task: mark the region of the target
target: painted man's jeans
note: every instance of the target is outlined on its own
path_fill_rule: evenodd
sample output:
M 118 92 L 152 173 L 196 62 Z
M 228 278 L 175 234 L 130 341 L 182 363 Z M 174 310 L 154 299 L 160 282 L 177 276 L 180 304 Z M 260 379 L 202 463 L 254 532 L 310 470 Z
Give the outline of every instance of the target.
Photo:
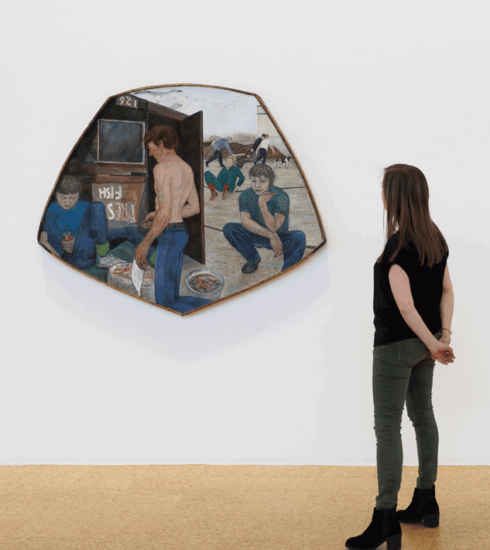
M 128 241 L 136 247 L 143 241 L 144 235 L 134 226 L 126 226 L 122 228 L 107 230 L 107 220 L 104 203 L 99 202 L 92 202 L 88 207 L 82 219 L 75 241 L 72 254 L 65 253 L 64 257 L 70 264 L 79 269 L 88 269 L 96 263 L 96 245 L 102 245 L 108 243 L 111 250 L 123 242 Z M 150 258 L 155 249 L 151 246 L 147 258 Z
M 233 222 L 225 224 L 223 231 L 226 238 L 235 249 L 243 255 L 247 262 L 255 262 L 259 259 L 259 255 L 255 247 L 273 250 L 269 239 L 256 234 L 244 228 L 242 224 Z M 289 231 L 281 233 L 277 233 L 283 245 L 283 257 L 284 261 L 281 272 L 295 264 L 303 258 L 306 244 L 305 234 L 301 231 Z
M 224 167 L 223 160 L 223 156 L 221 150 L 217 150 L 219 151 L 213 151 L 213 156 L 206 160 L 206 166 L 209 166 L 210 163 L 217 159 L 219 160 L 219 163 L 222 168 Z
M 187 227 L 183 226 L 172 226 L 166 228 L 159 236 L 155 264 L 155 303 L 181 313 L 185 313 L 203 305 L 210 303 L 212 301 L 201 298 L 189 296 L 179 296 L 179 292 L 184 254 L 184 251 L 189 239 Z
M 420 339 L 414 338 L 374 347 L 373 354 L 373 388 L 375 428 L 377 443 L 377 453 L 378 495 L 376 499 L 376 509 L 383 510 L 393 508 L 397 503 L 397 496 L 401 484 L 403 457 L 402 443 L 400 434 L 403 408 L 406 401 L 408 415 L 414 426 L 417 444 L 419 465 L 417 483 L 418 489 L 431 489 L 436 480 L 438 459 L 438 431 L 432 408 L 432 385 L 435 362 L 431 357 L 427 348 Z M 438 332 L 434 336 L 439 339 L 442 332 Z
M 258 150 L 259 156 L 259 157 L 253 161 L 255 165 L 258 164 L 262 159 L 262 164 L 265 164 L 266 162 L 267 154 L 267 150 L 263 148 L 262 148 Z

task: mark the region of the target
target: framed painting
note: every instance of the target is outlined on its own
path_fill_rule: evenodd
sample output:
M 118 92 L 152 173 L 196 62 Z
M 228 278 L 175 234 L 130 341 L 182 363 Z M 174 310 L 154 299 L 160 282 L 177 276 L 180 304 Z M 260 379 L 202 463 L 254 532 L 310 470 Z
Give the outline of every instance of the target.
M 256 94 L 219 87 L 180 84 L 137 89 L 109 98 L 96 115 L 71 152 L 61 171 L 47 202 L 38 231 L 38 243 L 62 262 L 111 287 L 178 314 L 187 315 L 243 293 L 278 277 L 305 262 L 327 242 L 317 206 L 298 159 L 263 101 Z

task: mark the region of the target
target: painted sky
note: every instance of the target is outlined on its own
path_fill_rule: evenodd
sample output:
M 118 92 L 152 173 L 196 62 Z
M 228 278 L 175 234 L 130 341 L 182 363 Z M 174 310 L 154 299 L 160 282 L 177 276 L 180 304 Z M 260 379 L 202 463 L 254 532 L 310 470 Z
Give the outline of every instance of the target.
M 133 93 L 139 97 L 179 111 L 185 114 L 190 115 L 202 110 L 203 112 L 204 138 L 213 135 L 226 136 L 241 132 L 257 133 L 257 107 L 259 103 L 253 96 L 221 89 L 192 86 L 154 88 Z

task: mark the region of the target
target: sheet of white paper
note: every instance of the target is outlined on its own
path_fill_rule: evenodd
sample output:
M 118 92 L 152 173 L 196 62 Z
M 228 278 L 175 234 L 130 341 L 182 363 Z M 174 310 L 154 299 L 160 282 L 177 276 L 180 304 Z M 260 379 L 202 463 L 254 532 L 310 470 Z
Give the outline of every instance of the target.
M 141 289 L 144 276 L 144 270 L 140 269 L 136 262 L 137 261 L 133 261 L 131 275 L 131 279 L 134 286 L 139 296 L 141 296 Z

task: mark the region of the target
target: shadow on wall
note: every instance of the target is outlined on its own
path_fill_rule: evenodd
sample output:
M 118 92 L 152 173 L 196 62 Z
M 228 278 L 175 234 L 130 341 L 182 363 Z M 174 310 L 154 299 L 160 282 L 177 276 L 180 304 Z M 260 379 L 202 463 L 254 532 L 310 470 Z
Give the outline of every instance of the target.
M 63 309 L 90 326 L 125 342 L 129 341 L 164 359 L 166 354 L 182 362 L 189 362 L 218 354 L 226 350 L 243 345 L 247 340 L 259 338 L 275 333 L 284 325 L 293 321 L 294 317 L 303 314 L 308 315 L 308 310 L 329 288 L 328 254 L 324 248 L 303 264 L 275 280 L 230 300 L 186 317 L 182 317 L 136 300 L 97 282 L 71 269 L 41 250 L 47 294 Z

